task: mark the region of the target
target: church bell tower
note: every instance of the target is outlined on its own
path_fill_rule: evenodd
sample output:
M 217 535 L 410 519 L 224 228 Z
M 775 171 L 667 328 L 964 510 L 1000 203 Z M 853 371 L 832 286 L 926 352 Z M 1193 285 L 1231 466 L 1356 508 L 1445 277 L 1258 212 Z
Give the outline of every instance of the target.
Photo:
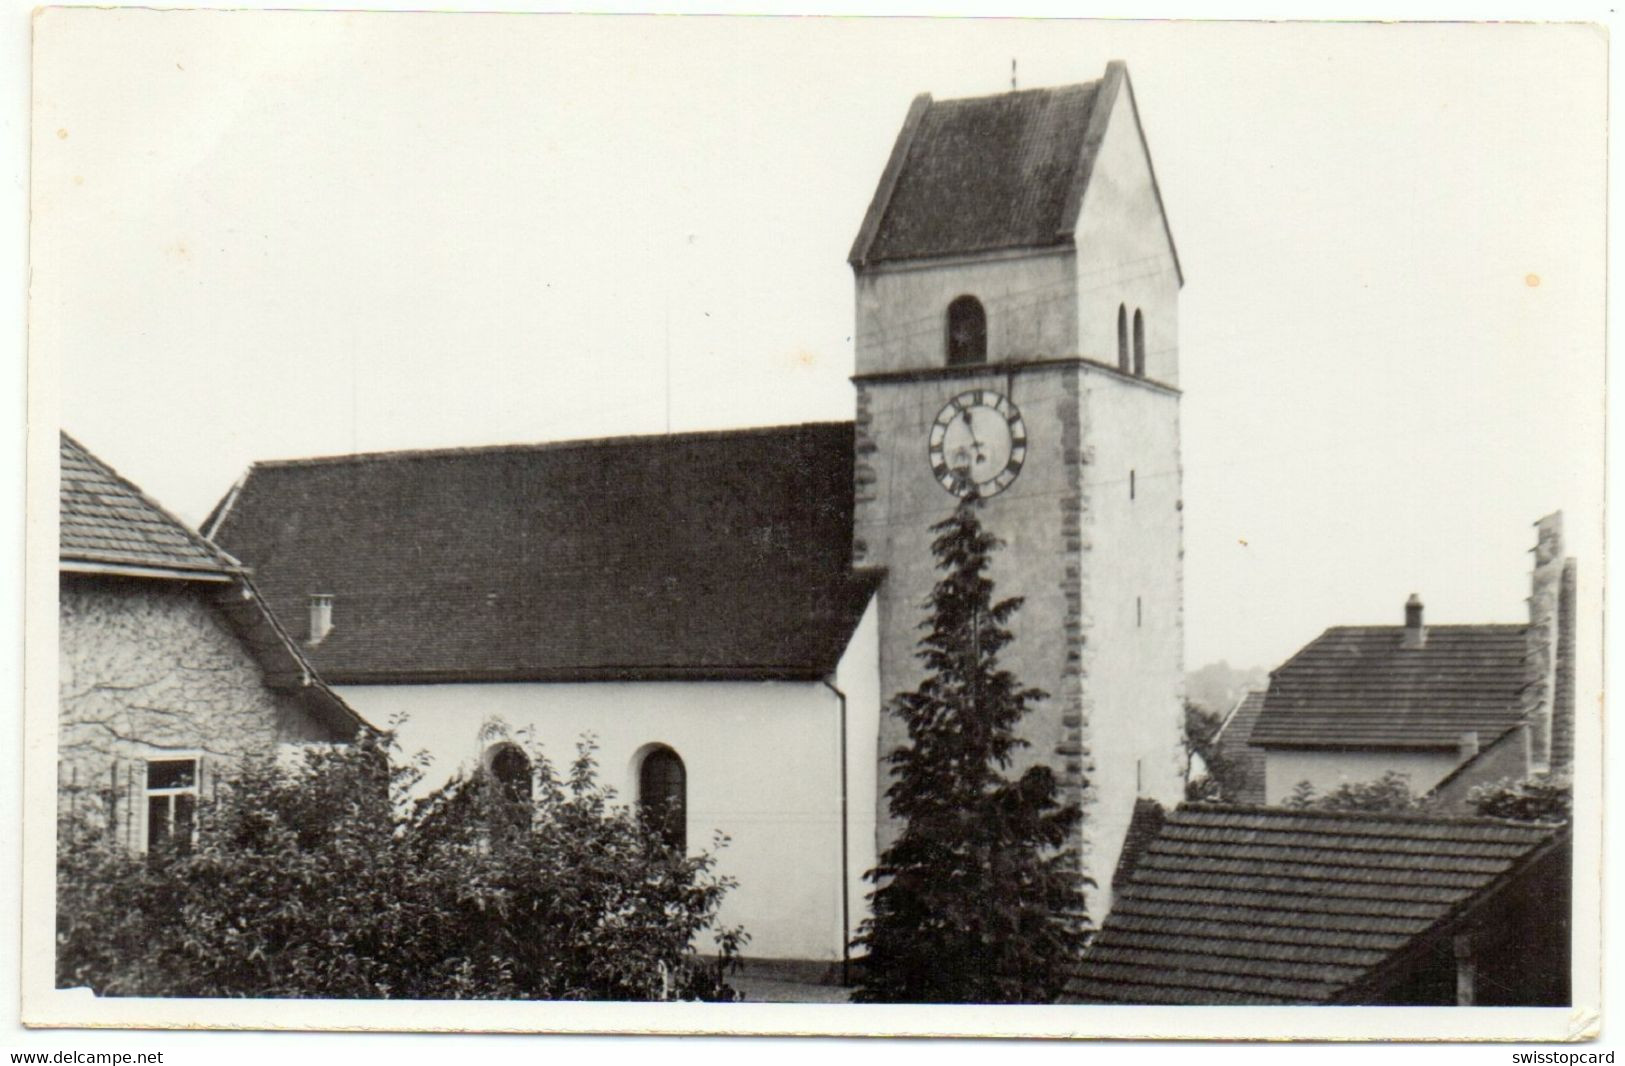
M 1174 806 L 1183 796 L 1182 520 L 1177 317 L 1181 272 L 1125 67 L 1114 61 L 1098 82 L 942 102 L 923 94 L 913 101 L 850 255 L 856 283 L 856 431 L 854 553 L 857 565 L 884 572 L 879 598 L 882 699 L 916 687 L 923 671 L 915 656 L 924 601 L 936 579 L 929 527 L 952 511 L 968 477 L 983 498 L 983 523 L 1005 543 L 992 562 L 996 597 L 1024 596 L 1002 663 L 1024 683 L 1049 692 L 1022 724 L 1028 743 L 1014 769 L 1045 761 L 1084 811 L 1080 852 L 1096 923 L 1109 907 L 1112 875 L 1138 798 Z M 879 846 L 884 849 L 899 829 L 885 814 L 889 769 L 881 766 Z M 907 739 L 900 723 L 883 713 L 878 757 Z

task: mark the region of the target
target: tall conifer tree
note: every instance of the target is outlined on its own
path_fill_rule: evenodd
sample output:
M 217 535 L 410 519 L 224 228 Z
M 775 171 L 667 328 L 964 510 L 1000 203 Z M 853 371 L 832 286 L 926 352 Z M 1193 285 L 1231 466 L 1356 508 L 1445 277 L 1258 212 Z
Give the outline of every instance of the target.
M 870 896 L 873 915 L 862 924 L 855 946 L 867 953 L 854 999 L 861 1002 L 1048 1002 L 1059 993 L 1083 948 L 1087 921 L 1076 851 L 1068 845 L 1081 818 L 1079 807 L 1060 803 L 1055 776 L 1047 766 L 1034 766 L 1014 780 L 1006 776 L 1017 749 L 1028 746 L 1015 732 L 1028 707 L 1048 694 L 1022 685 L 997 659 L 1013 637 L 1007 625 L 1022 603 L 1018 597 L 995 602 L 988 567 L 999 542 L 982 528 L 974 494 L 934 528 L 933 550 L 942 576 L 929 597 L 918 654 L 927 674 L 916 690 L 894 696 L 889 709 L 906 724 L 908 741 L 887 756 L 894 779 L 887 792 L 890 812 L 903 823 L 902 832 L 865 877 L 877 886 Z

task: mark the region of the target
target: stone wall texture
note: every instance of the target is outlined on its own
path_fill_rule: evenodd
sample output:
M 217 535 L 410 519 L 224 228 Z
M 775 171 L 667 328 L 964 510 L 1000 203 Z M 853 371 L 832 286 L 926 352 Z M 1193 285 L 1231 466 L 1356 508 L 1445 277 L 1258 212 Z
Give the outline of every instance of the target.
M 339 740 L 314 724 L 292 696 L 267 687 L 258 664 L 211 606 L 224 587 L 172 581 L 64 576 L 60 588 L 59 800 L 63 807 L 100 819 L 133 848 L 145 847 L 142 811 L 146 759 L 195 754 L 202 760 L 202 788 L 206 793 L 231 761 L 252 750 L 272 752 L 280 741 Z

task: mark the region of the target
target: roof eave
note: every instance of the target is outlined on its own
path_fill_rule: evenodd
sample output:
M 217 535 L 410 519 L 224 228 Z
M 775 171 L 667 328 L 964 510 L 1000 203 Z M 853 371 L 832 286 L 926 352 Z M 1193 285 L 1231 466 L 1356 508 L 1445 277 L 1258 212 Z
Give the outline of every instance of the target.
M 329 684 L 336 686 L 522 683 L 706 682 L 774 681 L 818 683 L 833 671 L 838 663 L 819 663 L 807 665 L 717 666 L 614 666 L 547 668 L 518 668 L 506 671 L 438 669 L 418 670 L 325 670 Z M 295 676 L 283 674 L 271 679 L 274 683 L 287 684 L 295 680 Z
M 932 99 L 930 93 L 920 93 L 913 99 L 851 250 L 847 261 L 855 270 L 867 265 L 869 253 L 894 192 L 913 141 L 926 112 L 931 107 Z
M 101 560 L 72 557 L 61 557 L 59 564 L 60 572 L 88 575 L 129 577 L 223 584 L 233 581 L 234 572 L 226 569 L 168 567 L 107 560 Z
M 852 263 L 855 274 L 862 274 L 887 269 L 929 268 L 955 265 L 959 263 L 986 263 L 992 257 L 1014 259 L 1074 252 L 1076 248 L 1075 235 L 1068 231 L 1056 233 L 1050 240 L 994 244 L 982 247 L 934 253 L 903 256 L 885 256 Z
M 1334 996 L 1333 1003 L 1355 1004 L 1375 993 L 1406 967 L 1428 956 L 1436 945 L 1470 924 L 1474 914 L 1491 905 L 1508 890 L 1539 869 L 1540 863 L 1549 855 L 1572 844 L 1572 827 L 1563 824 L 1547 840 L 1534 846 L 1488 884 L 1454 906 L 1434 924 L 1413 936 L 1399 949 L 1368 969 L 1363 977 L 1345 987 Z
M 1401 740 L 1343 739 L 1289 740 L 1257 739 L 1256 734 L 1249 742 L 1249 746 L 1273 750 L 1284 750 L 1333 753 L 1355 751 L 1406 751 L 1424 753 L 1457 753 L 1460 747 L 1460 740 L 1414 741 Z

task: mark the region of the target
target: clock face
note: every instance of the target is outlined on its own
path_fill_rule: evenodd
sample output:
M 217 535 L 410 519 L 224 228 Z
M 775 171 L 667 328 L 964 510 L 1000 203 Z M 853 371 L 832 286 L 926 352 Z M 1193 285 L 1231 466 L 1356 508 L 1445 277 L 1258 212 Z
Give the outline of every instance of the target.
M 1009 486 L 1020 472 L 1027 451 L 1026 430 L 1019 411 L 1007 398 L 991 390 L 974 390 L 957 395 L 944 406 L 932 424 L 929 437 L 929 456 L 933 475 L 944 489 L 964 498 L 974 490 L 981 497 L 994 496 Z

